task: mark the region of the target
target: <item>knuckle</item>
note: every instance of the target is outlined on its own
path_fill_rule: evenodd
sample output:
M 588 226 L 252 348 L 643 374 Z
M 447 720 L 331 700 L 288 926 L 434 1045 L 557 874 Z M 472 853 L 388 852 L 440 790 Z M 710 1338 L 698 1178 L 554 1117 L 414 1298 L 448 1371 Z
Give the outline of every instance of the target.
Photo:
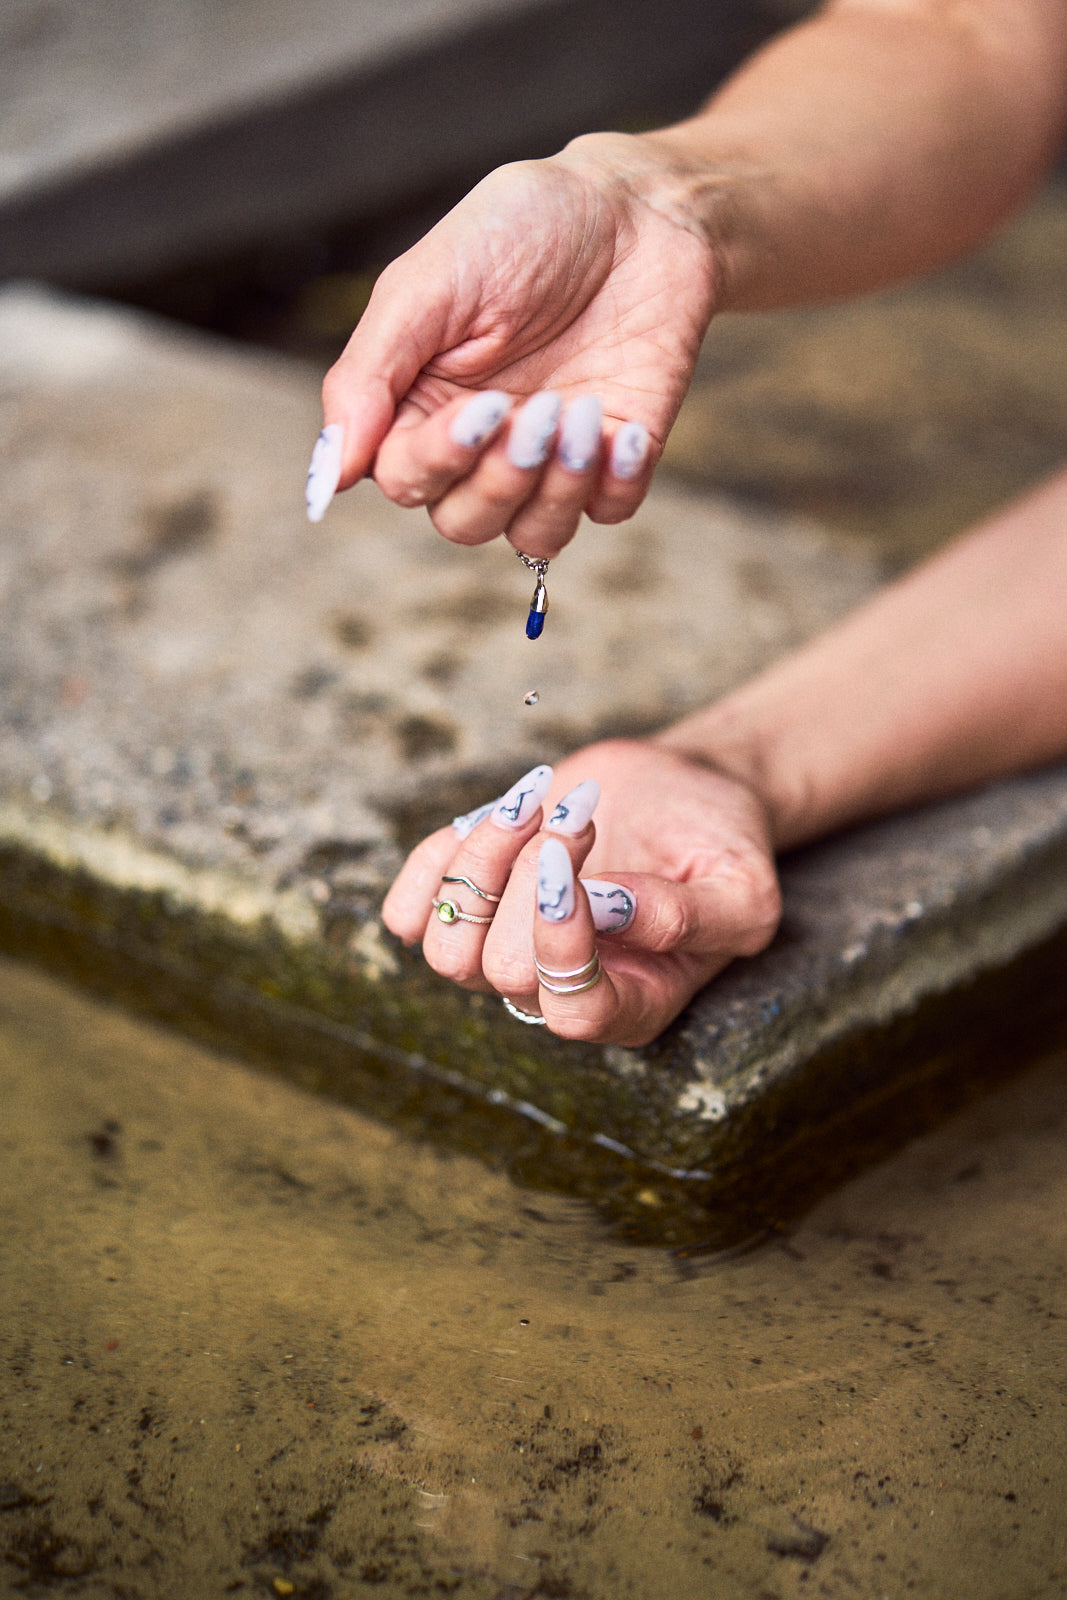
M 548 1025 L 552 1032 L 560 1037 L 576 1042 L 598 1042 L 603 1034 L 603 1019 L 593 1014 L 569 1013 L 553 1016 L 546 1011 L 548 1018 Z
M 666 953 L 685 946 L 689 940 L 692 929 L 692 923 L 686 904 L 680 899 L 672 897 L 661 902 L 653 908 L 646 933 L 642 938 L 642 944 L 654 953 Z
M 747 863 L 739 879 L 741 928 L 736 942 L 738 953 L 746 956 L 755 954 L 764 949 L 776 933 L 782 915 L 782 900 L 780 886 L 772 864 L 768 861 L 761 859 Z
M 424 947 L 425 960 L 439 976 L 464 985 L 477 976 L 480 970 L 479 964 L 460 948 L 447 945 L 439 945 L 435 943 L 428 952 Z
M 532 994 L 537 988 L 536 972 L 531 961 L 509 956 L 504 953 L 491 953 L 487 951 L 483 963 L 485 975 L 494 988 L 501 994 Z
M 462 545 L 470 545 L 485 542 L 485 538 L 477 527 L 472 526 L 470 518 L 448 508 L 446 501 L 430 508 L 429 514 L 432 525 L 441 536 L 450 542 Z
M 395 465 L 379 461 L 374 476 L 376 484 L 388 500 L 405 508 L 413 508 L 424 504 L 427 497 L 426 486 L 410 474 L 405 474 Z

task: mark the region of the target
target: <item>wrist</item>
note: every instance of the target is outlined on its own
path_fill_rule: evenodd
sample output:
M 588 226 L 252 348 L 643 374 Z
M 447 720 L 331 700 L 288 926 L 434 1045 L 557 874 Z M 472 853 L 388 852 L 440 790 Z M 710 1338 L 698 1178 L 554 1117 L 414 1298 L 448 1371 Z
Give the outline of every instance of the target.
M 734 190 L 733 180 L 688 149 L 681 127 L 644 134 L 609 132 L 584 134 L 571 141 L 555 159 L 563 165 L 590 174 L 599 188 L 617 196 L 621 208 L 633 215 L 643 210 L 651 211 L 691 236 L 703 249 L 709 316 L 721 309 L 725 276 L 723 242 L 729 231 L 725 223 Z
M 804 772 L 789 759 L 785 740 L 777 735 L 772 723 L 760 716 L 758 707 L 747 704 L 742 691 L 653 735 L 653 741 L 669 751 L 726 776 L 752 792 L 766 815 L 771 843 L 776 853 L 814 837 L 820 829 L 812 820 L 813 800 Z

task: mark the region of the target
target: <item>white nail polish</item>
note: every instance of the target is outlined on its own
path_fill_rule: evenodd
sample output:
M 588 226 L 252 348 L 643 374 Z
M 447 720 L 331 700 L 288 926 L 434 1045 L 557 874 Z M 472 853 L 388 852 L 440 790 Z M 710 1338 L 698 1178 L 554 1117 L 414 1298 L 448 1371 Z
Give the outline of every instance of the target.
M 485 391 L 477 394 L 466 404 L 452 420 L 449 430 L 452 441 L 464 448 L 475 449 L 490 437 L 506 416 L 511 408 L 511 401 L 508 395 L 500 391 Z
M 546 828 L 571 836 L 579 835 L 588 824 L 600 797 L 600 785 L 593 779 L 582 782 L 565 795 L 558 803 L 545 824 Z
M 537 909 L 542 918 L 551 922 L 563 922 L 573 914 L 575 903 L 575 892 L 573 868 L 568 851 L 559 839 L 547 838 L 542 844 L 538 860 Z
M 544 391 L 533 396 L 517 414 L 512 426 L 507 448 L 508 458 L 514 466 L 524 469 L 532 469 L 542 465 L 547 458 L 559 419 L 562 404 L 560 396 L 550 391 Z
M 616 883 L 606 880 L 592 880 L 582 879 L 582 884 L 587 894 L 596 931 L 606 933 L 622 931 L 632 923 L 636 908 L 636 901 L 633 892 Z
M 335 494 L 341 473 L 344 435 L 341 424 L 329 424 L 322 429 L 312 452 L 306 482 L 305 494 L 308 519 L 314 523 L 320 522 Z
M 533 769 L 516 783 L 496 804 L 491 811 L 491 819 L 494 824 L 505 829 L 520 829 L 529 821 L 542 801 L 552 781 L 553 772 L 551 766 L 543 765 Z
M 494 800 L 452 820 L 451 826 L 461 840 L 466 838 L 493 810 L 500 800 Z
M 647 458 L 650 440 L 648 431 L 641 423 L 629 422 L 623 424 L 616 433 L 612 444 L 611 469 L 615 477 L 625 481 L 635 478 L 642 470 Z
M 586 472 L 596 459 L 600 445 L 603 408 L 598 395 L 582 395 L 567 408 L 561 425 L 557 457 L 566 470 L 576 473 Z

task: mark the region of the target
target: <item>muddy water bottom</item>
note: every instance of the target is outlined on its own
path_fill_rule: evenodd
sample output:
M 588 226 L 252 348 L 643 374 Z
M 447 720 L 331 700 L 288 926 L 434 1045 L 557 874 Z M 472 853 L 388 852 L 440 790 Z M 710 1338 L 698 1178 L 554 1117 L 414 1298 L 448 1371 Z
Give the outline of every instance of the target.
M 0 964 L 0 1415 L 0 1594 L 140 1597 L 450 1595 L 488 1600 L 837 1596 L 1040 1597 L 1067 1594 L 1067 1059 L 1041 1060 L 963 1115 L 825 1201 L 781 1244 L 722 1263 L 621 1246 L 575 1203 L 519 1190 L 480 1165 L 419 1147 L 368 1121 L 94 1004 L 28 969 Z

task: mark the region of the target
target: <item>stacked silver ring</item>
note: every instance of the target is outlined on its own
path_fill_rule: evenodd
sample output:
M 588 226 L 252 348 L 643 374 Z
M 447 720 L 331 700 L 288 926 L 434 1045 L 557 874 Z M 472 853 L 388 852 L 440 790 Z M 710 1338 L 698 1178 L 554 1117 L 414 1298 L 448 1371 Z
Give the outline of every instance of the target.
M 434 897 L 431 903 L 440 921 L 448 925 L 457 922 L 464 922 L 481 925 L 487 925 L 492 922 L 494 916 L 479 916 L 462 911 L 456 902 L 451 899 Z M 498 903 L 502 897 L 482 889 L 466 876 L 458 875 L 446 875 L 441 878 L 441 884 L 461 884 L 472 890 L 477 896 L 489 902 Z
M 556 995 L 566 995 L 579 993 L 591 988 L 599 981 L 602 970 L 598 951 L 594 950 L 592 957 L 582 967 L 566 970 L 550 969 L 545 967 L 535 958 L 535 964 L 540 984 L 549 992 Z M 579 981 L 571 982 L 561 982 L 561 980 L 573 980 Z

